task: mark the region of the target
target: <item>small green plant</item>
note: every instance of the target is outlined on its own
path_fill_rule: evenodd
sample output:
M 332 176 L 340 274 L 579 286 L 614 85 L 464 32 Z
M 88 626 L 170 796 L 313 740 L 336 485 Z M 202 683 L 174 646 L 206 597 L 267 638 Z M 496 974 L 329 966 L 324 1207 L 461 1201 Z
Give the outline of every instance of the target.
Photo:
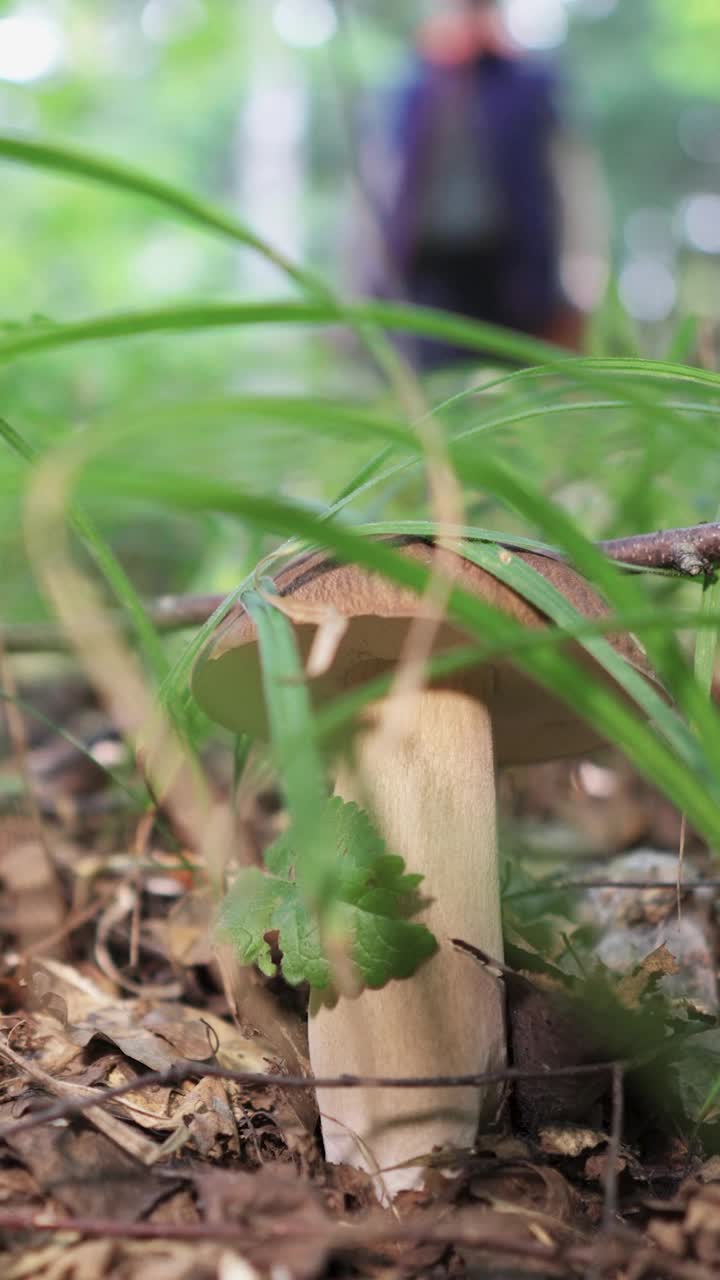
M 403 858 L 388 853 L 384 843 L 360 807 L 336 797 L 329 799 L 323 817 L 327 822 L 337 871 L 333 904 L 322 924 L 300 892 L 296 876 L 298 852 L 291 830 L 276 841 L 265 853 L 266 874 L 256 867 L 241 870 L 221 909 L 219 929 L 232 940 L 242 964 L 257 964 L 268 976 L 277 972 L 266 936 L 277 930 L 283 977 L 293 985 L 304 981 L 321 990 L 332 985 L 332 939 L 349 950 L 358 986 L 379 987 L 394 978 L 406 978 L 436 950 L 436 943 L 426 926 L 408 920 L 421 906 L 418 890 L 423 876 L 406 873 Z

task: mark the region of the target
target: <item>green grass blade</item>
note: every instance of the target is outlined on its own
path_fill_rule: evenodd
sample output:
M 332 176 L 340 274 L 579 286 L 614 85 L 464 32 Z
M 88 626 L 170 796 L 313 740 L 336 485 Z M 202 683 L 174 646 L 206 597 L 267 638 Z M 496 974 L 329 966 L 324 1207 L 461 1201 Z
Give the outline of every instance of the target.
M 694 668 L 696 679 L 701 690 L 709 699 L 712 688 L 718 640 L 718 629 L 701 629 L 697 634 L 694 659 Z M 702 610 L 706 617 L 716 617 L 720 603 L 720 582 L 716 574 L 714 579 L 706 578 L 703 588 L 702 599 Z
M 257 591 L 249 590 L 242 595 L 242 602 L 256 626 L 264 692 L 274 756 L 279 772 L 293 829 L 293 839 L 300 853 L 296 870 L 299 884 L 310 901 L 320 905 L 328 901 L 332 888 L 334 860 L 329 833 L 323 826 L 327 788 L 323 761 L 317 746 L 312 709 L 292 626 L 288 618 Z M 268 581 L 265 585 L 272 592 L 273 583 Z
M 654 379 L 671 377 L 700 386 L 720 389 L 720 374 L 668 362 L 618 358 L 577 358 L 546 343 L 437 310 L 390 303 L 365 303 L 343 304 L 327 298 L 319 301 L 273 300 L 208 304 L 198 303 L 102 316 L 70 324 L 52 324 L 12 335 L 0 342 L 0 357 L 5 359 L 39 350 L 155 332 L 180 332 L 257 323 L 324 325 L 348 322 L 357 327 L 369 323 L 381 328 L 457 343 L 471 350 L 490 350 L 495 354 L 567 374 L 589 385 L 597 385 L 596 375 L 622 373 Z M 527 377 L 537 370 L 533 367 L 516 372 Z
M 130 438 L 134 435 L 142 435 L 151 429 L 178 428 L 185 425 L 194 426 L 197 422 L 230 423 L 241 430 L 256 422 L 271 423 L 330 436 L 349 435 L 362 439 L 374 435 L 387 440 L 394 446 L 418 452 L 420 446 L 416 436 L 406 424 L 396 418 L 379 415 L 369 407 L 351 405 L 346 402 L 320 398 L 268 394 L 250 395 L 237 394 L 189 401 L 163 403 L 150 409 L 124 410 L 121 414 L 113 413 L 94 429 L 98 435 L 104 431 Z M 113 443 L 101 439 L 101 449 Z
M 467 459 L 465 478 L 486 487 L 535 524 L 566 552 L 573 564 L 587 577 L 598 585 L 618 614 L 636 607 L 637 580 L 623 575 L 579 530 L 569 516 L 545 498 L 516 474 L 492 459 L 486 457 Z M 668 633 L 652 633 L 647 641 L 650 659 L 685 714 L 696 727 L 714 771 L 720 776 L 720 718 L 703 694 L 674 637 Z
M 693 767 L 697 767 L 702 758 L 692 734 L 647 680 L 622 658 L 607 640 L 589 637 L 579 639 L 581 644 L 658 727 L 672 747 Z M 566 633 L 581 621 L 581 616 L 558 589 L 530 565 L 517 556 L 510 556 L 502 546 L 467 541 L 463 546 L 463 555 L 511 587 L 555 622 Z
M 711 840 L 720 839 L 720 791 L 713 775 L 705 770 L 701 775 L 688 768 L 652 729 L 636 717 L 617 697 L 564 656 L 548 647 L 518 656 L 519 664 L 542 684 L 577 709 L 602 735 L 615 742 L 647 777 L 651 777 Z M 301 537 L 329 548 L 341 559 L 358 563 L 418 592 L 427 586 L 427 574 L 421 567 L 381 543 L 369 540 L 334 522 L 321 523 L 305 509 L 287 501 L 242 492 L 230 486 L 177 475 L 140 473 L 113 469 L 106 478 L 127 496 L 150 498 L 184 508 L 222 511 L 289 537 Z M 448 612 L 480 641 L 496 640 L 511 645 L 523 629 L 470 594 L 452 589 Z
M 158 682 L 162 682 L 168 674 L 169 664 L 160 636 L 124 569 L 89 517 L 74 504 L 68 514 L 76 533 L 82 540 L 131 622 L 150 668 Z M 37 456 L 34 450 L 12 426 L 0 418 L 0 436 L 19 457 L 32 465 Z
M 155 806 L 155 800 L 146 789 L 144 794 L 128 785 L 120 775 L 97 759 L 82 741 L 20 696 L 8 692 L 0 686 L 0 700 L 15 705 L 25 715 L 40 722 L 84 757 L 92 765 L 93 769 L 99 769 L 111 784 L 124 792 L 140 810 L 150 805 Z
M 67 177 L 84 179 L 126 194 L 141 196 L 199 228 L 221 235 L 259 253 L 305 290 L 326 297 L 327 288 L 308 271 L 297 266 L 255 233 L 230 215 L 184 190 L 125 164 L 78 149 L 8 134 L 0 134 L 0 157 L 38 169 L 47 170 Z
M 441 312 L 395 304 L 370 303 L 347 305 L 326 301 L 262 301 L 242 303 L 196 304 L 102 316 L 72 324 L 37 326 L 0 341 L 0 363 L 23 355 L 93 341 L 104 341 L 153 333 L 192 333 L 209 329 L 262 323 L 308 325 L 347 323 L 359 331 L 369 324 L 462 344 L 520 362 L 535 361 L 585 387 L 606 389 L 606 374 L 634 373 L 653 378 L 673 377 L 704 386 L 720 387 L 718 376 L 665 362 L 656 365 L 646 361 L 576 359 L 538 341 Z M 625 398 L 651 418 L 688 432 L 690 420 L 661 405 L 630 377 L 624 389 Z

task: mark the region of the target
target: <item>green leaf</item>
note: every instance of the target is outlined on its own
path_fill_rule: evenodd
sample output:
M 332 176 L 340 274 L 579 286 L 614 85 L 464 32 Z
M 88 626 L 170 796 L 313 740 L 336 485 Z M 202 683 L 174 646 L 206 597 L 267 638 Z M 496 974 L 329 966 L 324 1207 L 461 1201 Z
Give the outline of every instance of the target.
M 422 905 L 417 891 L 423 877 L 405 871 L 404 859 L 389 853 L 365 812 L 335 797 L 327 802 L 326 814 L 337 853 L 336 899 L 326 932 L 322 932 L 315 914 L 309 911 L 295 881 L 299 853 L 291 830 L 272 845 L 265 855 L 269 875 L 253 868 L 241 872 L 221 908 L 219 928 L 232 939 L 242 964 L 257 964 L 267 975 L 275 972 L 265 934 L 278 929 L 283 975 L 293 986 L 307 980 L 312 987 L 325 988 L 332 985 L 332 962 L 326 947 L 327 938 L 349 949 L 358 979 L 364 986 L 379 987 L 391 979 L 409 977 L 436 949 L 436 941 L 425 926 L 407 920 Z
M 696 679 L 705 697 L 712 702 L 711 697 L 718 638 L 717 628 L 708 630 L 699 630 L 696 639 L 694 659 L 694 670 Z M 716 572 L 704 576 L 701 607 L 703 614 L 709 615 L 716 611 L 720 601 L 720 581 Z M 714 518 L 720 518 L 720 509 Z
M 248 590 L 241 600 L 256 625 L 261 664 L 264 695 L 269 717 L 272 746 L 284 790 L 298 854 L 297 879 L 305 897 L 318 909 L 322 910 L 327 901 L 334 897 L 335 871 L 331 838 L 324 821 L 325 801 L 327 791 L 323 761 L 315 739 L 312 709 L 292 626 L 284 614 L 256 591 Z M 302 751 L 297 749 L 298 741 L 303 743 Z
M 713 1028 L 693 1037 L 684 1051 L 674 1065 L 678 1090 L 687 1118 L 698 1125 L 703 1122 L 718 1122 L 717 1096 L 720 1091 L 720 1030 Z
M 74 504 L 68 513 L 76 534 L 81 538 L 134 627 L 150 669 L 160 683 L 168 673 L 169 665 L 161 639 L 147 611 L 138 596 L 129 577 L 109 545 L 101 535 L 88 515 Z M 5 419 L 0 418 L 0 437 L 14 453 L 31 465 L 36 461 L 35 451 Z
M 619 699 L 568 657 L 550 652 L 552 645 L 526 647 L 527 630 L 480 599 L 453 586 L 448 603 L 449 614 L 481 643 L 500 643 L 509 649 L 517 640 L 517 662 L 539 682 L 570 704 L 606 738 L 621 748 L 635 765 L 665 791 L 712 842 L 720 838 L 719 784 L 710 770 L 691 769 L 670 752 L 654 730 L 633 716 Z M 177 475 L 141 473 L 115 467 L 108 475 L 105 483 L 118 485 L 126 495 L 153 497 L 191 509 L 222 510 L 285 535 L 303 537 L 313 546 L 321 543 L 346 562 L 354 562 L 420 593 L 427 587 L 428 571 L 387 546 L 330 521 L 320 522 L 299 505 L 277 497 L 257 496 L 226 484 Z M 570 526 L 584 559 L 600 564 L 605 578 L 614 568 Z M 562 523 L 561 540 L 570 541 L 559 509 L 552 508 Z M 199 640 L 185 653 L 187 664 L 199 645 Z M 173 679 L 179 679 L 179 667 Z
M 312 292 L 325 293 L 324 287 L 310 272 L 296 266 L 249 228 L 222 210 L 188 192 L 147 173 L 104 156 L 19 135 L 0 134 L 0 158 L 40 169 L 54 171 L 62 176 L 83 179 L 129 194 L 145 197 L 157 205 L 204 230 L 221 235 L 254 250 L 273 263 L 293 281 Z

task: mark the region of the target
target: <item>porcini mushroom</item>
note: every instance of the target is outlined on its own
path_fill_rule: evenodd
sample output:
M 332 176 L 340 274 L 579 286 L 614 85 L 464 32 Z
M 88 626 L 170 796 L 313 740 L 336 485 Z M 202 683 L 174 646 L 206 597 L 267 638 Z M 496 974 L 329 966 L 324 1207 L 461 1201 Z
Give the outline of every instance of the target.
M 499 766 L 574 755 L 601 745 L 597 733 L 567 706 L 507 660 L 495 658 L 442 679 L 416 695 L 401 739 L 386 732 L 387 702 L 373 704 L 357 737 L 353 762 L 341 759 L 335 778 L 335 793 L 368 807 L 390 850 L 404 856 L 409 870 L 424 874 L 423 890 L 431 900 L 421 917 L 438 939 L 438 951 L 410 978 L 353 996 L 312 993 L 309 1021 L 310 1061 L 316 1076 L 358 1075 L 423 1076 L 481 1073 L 503 1067 L 506 1057 L 503 992 L 499 980 L 449 940 L 460 937 L 494 958 L 503 959 L 496 841 L 495 770 Z M 381 1197 L 423 1183 L 424 1168 L 407 1164 L 436 1147 L 452 1149 L 472 1146 L 480 1121 L 490 1120 L 497 1103 L 497 1090 L 472 1088 L 378 1089 L 360 1088 L 318 1090 L 326 1158 L 382 1173 Z M 356 566 L 339 564 L 323 553 L 311 553 L 287 565 L 274 579 L 277 593 L 305 606 L 332 605 L 348 622 L 329 669 L 310 684 L 317 703 L 395 667 L 412 623 L 424 607 L 418 596 Z M 263 739 L 267 731 L 255 627 L 240 606 L 223 621 L 200 656 L 193 677 L 194 694 L 208 714 L 223 725 Z M 460 554 L 416 537 L 393 540 L 403 554 L 428 567 L 446 567 L 456 583 L 531 629 L 547 625 L 547 619 L 516 592 Z M 607 615 L 606 605 L 570 566 L 548 556 L 523 551 L 515 553 L 550 582 L 589 620 Z M 439 654 L 468 641 L 459 627 L 445 620 L 437 627 L 433 649 Z M 641 649 L 630 637 L 614 637 L 612 643 L 633 665 L 648 675 Z M 294 624 L 302 657 L 308 656 L 316 628 L 312 621 Z M 593 658 L 574 645 L 573 657 L 600 672 Z

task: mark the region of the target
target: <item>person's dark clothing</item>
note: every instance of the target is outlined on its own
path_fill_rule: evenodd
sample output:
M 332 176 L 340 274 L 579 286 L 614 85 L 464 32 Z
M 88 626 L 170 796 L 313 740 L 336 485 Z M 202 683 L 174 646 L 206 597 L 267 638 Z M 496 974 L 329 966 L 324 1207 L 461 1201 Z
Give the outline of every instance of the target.
M 469 66 L 446 68 L 419 62 L 413 79 L 400 95 L 394 121 L 394 148 L 400 165 L 396 188 L 385 215 L 384 230 L 387 255 L 408 299 L 533 334 L 543 334 L 562 302 L 559 275 L 559 215 L 557 194 L 550 164 L 550 142 L 557 122 L 554 101 L 555 81 L 549 70 L 526 59 L 487 55 Z M 436 364 L 460 354 L 439 344 L 422 342 L 418 353 L 423 364 Z

